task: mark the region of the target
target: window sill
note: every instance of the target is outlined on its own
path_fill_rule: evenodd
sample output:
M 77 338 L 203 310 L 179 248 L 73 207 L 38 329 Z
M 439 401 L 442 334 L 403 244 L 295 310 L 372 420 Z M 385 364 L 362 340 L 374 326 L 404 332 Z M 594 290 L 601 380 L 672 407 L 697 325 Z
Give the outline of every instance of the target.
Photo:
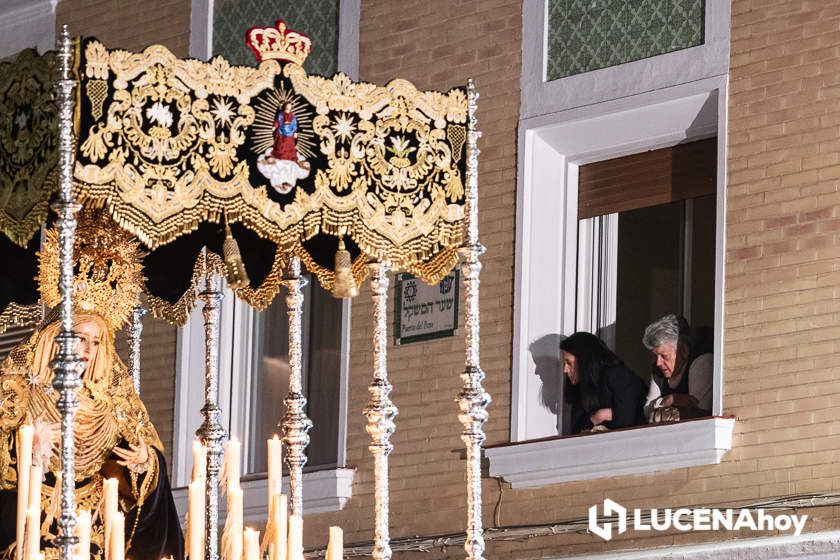
M 333 469 L 306 472 L 303 475 L 303 509 L 307 515 L 341 510 L 352 496 L 352 487 L 355 469 L 349 468 L 337 468 Z M 244 522 L 263 523 L 267 516 L 267 506 L 268 482 L 266 477 L 242 481 L 244 512 Z M 173 495 L 182 524 L 188 507 L 187 487 L 173 489 Z M 283 486 L 286 491 L 289 487 L 289 476 L 283 476 Z M 222 505 L 220 518 L 224 518 L 224 509 Z
M 715 417 L 686 421 L 674 424 L 653 425 L 583 436 L 559 437 L 487 447 L 485 453 L 489 460 L 490 475 L 503 478 L 514 488 L 537 487 L 556 483 L 654 472 L 701 465 L 718 464 L 726 452 L 731 449 L 735 419 L 731 417 Z

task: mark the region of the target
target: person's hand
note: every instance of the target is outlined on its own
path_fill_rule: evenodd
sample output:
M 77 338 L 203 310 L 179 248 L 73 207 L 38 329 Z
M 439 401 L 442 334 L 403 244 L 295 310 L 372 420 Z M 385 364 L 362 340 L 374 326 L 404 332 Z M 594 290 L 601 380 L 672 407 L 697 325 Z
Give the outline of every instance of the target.
M 590 418 L 593 425 L 598 425 L 604 422 L 611 421 L 613 417 L 611 408 L 603 408 L 596 411 Z
M 663 408 L 671 407 L 674 406 L 674 394 L 670 394 L 663 397 L 662 398 L 659 406 Z
M 151 453 L 148 445 L 141 439 L 138 445 L 129 445 L 128 449 L 116 447 L 112 451 L 122 460 L 118 460 L 117 463 L 131 471 L 139 474 L 147 471 L 149 467 Z
M 48 422 L 42 417 L 38 417 L 33 424 L 33 464 L 45 468 L 47 468 L 54 449 L 57 447 L 60 433 L 60 424 L 56 422 Z
M 665 407 L 675 406 L 679 408 L 692 408 L 697 406 L 698 402 L 696 398 L 689 394 L 684 394 L 680 393 L 678 394 L 670 394 L 663 398 L 662 406 Z

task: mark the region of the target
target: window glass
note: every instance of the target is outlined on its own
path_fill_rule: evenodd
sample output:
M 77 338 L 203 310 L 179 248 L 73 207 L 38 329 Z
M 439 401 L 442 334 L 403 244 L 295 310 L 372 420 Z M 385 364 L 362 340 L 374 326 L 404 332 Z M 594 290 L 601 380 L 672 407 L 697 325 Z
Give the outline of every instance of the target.
M 547 79 L 552 80 L 655 56 L 703 44 L 705 1 L 698 0 L 548 0 L 548 54 Z
M 315 425 L 310 432 L 310 444 L 307 449 L 308 466 L 331 466 L 337 464 L 338 434 L 341 316 L 342 312 L 341 300 L 334 298 L 311 277 L 306 288 L 302 321 L 303 337 L 303 388 L 307 401 L 307 414 Z M 267 471 L 266 440 L 279 433 L 278 424 L 285 413 L 284 399 L 287 395 L 290 371 L 288 359 L 288 318 L 285 294 L 281 293 L 267 310 L 257 315 L 250 414 L 249 462 L 247 472 L 254 473 Z

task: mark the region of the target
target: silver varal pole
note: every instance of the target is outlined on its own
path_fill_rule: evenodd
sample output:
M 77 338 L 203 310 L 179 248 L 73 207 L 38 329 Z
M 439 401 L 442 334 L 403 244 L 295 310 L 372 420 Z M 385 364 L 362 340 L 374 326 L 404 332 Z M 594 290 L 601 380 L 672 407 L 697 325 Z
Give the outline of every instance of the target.
M 388 456 L 394 448 L 389 439 L 395 430 L 395 418 L 398 412 L 397 408 L 388 397 L 393 389 L 388 379 L 387 362 L 387 307 L 389 279 L 389 262 L 371 263 L 371 286 L 374 305 L 374 334 L 373 338 L 374 360 L 373 380 L 369 386 L 370 401 L 364 410 L 367 421 L 366 430 L 372 439 L 369 448 L 374 457 L 375 509 L 374 544 L 372 555 L 375 560 L 386 560 L 392 557 L 389 532 L 389 479 Z
M 307 400 L 303 394 L 302 371 L 302 313 L 304 297 L 302 291 L 306 284 L 306 279 L 301 276 L 301 264 L 298 257 L 292 257 L 283 278 L 283 284 L 287 290 L 288 336 L 288 356 L 290 369 L 289 390 L 284 401 L 285 411 L 280 427 L 286 450 L 284 454 L 290 477 L 289 500 L 290 515 L 303 516 L 303 475 L 302 470 L 307 460 L 305 452 L 310 440 L 308 433 L 313 425 L 305 412 Z
M 59 197 L 53 208 L 58 215 L 60 270 L 59 290 L 61 295 L 60 312 L 60 332 L 57 337 L 58 350 L 50 365 L 54 369 L 53 388 L 59 392 L 57 407 L 61 414 L 61 513 L 58 521 L 59 535 L 56 541 L 60 549 L 60 559 L 72 560 L 74 548 L 79 538 L 74 535 L 76 507 L 75 497 L 74 430 L 75 413 L 79 406 L 76 391 L 82 384 L 79 372 L 80 361 L 76 351 L 77 339 L 73 332 L 73 256 L 74 236 L 77 223 L 75 216 L 81 206 L 73 202 L 72 183 L 72 170 L 74 159 L 73 117 L 74 105 L 73 93 L 76 83 L 72 78 L 71 69 L 73 49 L 67 26 L 64 25 L 57 45 L 60 64 L 60 79 L 56 86 L 59 109 Z
M 131 373 L 135 390 L 138 395 L 140 394 L 140 365 L 141 343 L 141 337 L 143 329 L 142 317 L 148 312 L 144 307 L 138 305 L 134 308 L 131 321 L 128 328 L 129 342 L 129 366 Z
M 480 335 L 479 328 L 479 278 L 481 267 L 479 259 L 486 249 L 478 242 L 478 203 L 477 162 L 478 154 L 477 141 L 481 133 L 476 130 L 476 115 L 478 94 L 472 80 L 468 81 L 468 106 L 469 114 L 467 147 L 466 212 L 467 220 L 465 245 L 460 248 L 461 268 L 466 297 L 465 313 L 466 367 L 462 375 L 463 387 L 458 396 L 459 419 L 464 428 L 461 437 L 466 446 L 467 520 L 465 548 L 468 560 L 483 560 L 485 547 L 482 522 L 481 448 L 485 438 L 483 426 L 488 417 L 486 408 L 491 399 L 481 385 L 484 375 L 479 362 Z
M 207 268 L 205 252 L 205 290 L 199 294 L 204 304 L 203 310 L 205 331 L 205 404 L 201 410 L 204 420 L 197 432 L 201 442 L 206 448 L 205 511 L 205 560 L 219 560 L 218 526 L 219 522 L 219 492 L 220 474 L 223 456 L 223 445 L 226 435 L 220 421 L 221 411 L 218 405 L 219 380 L 218 367 L 219 345 L 219 321 L 220 307 L 223 296 L 218 275 Z

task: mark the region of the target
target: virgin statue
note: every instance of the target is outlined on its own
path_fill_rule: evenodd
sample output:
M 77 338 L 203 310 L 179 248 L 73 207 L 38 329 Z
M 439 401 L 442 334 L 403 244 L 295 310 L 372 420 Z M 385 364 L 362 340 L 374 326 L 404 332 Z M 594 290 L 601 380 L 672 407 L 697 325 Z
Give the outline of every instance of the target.
M 124 516 L 125 558 L 157 560 L 163 557 L 183 558 L 183 540 L 168 478 L 162 444 L 124 364 L 115 351 L 114 335 L 125 323 L 138 299 L 144 281 L 140 264 L 142 256 L 136 240 L 100 215 L 83 215 L 77 228 L 75 248 L 74 323 L 82 384 L 77 393 L 79 407 L 74 418 L 76 507 L 90 512 L 90 558 L 103 559 L 106 540 L 103 488 L 107 479 L 116 479 L 118 509 Z M 23 558 L 17 522 L 19 467 L 29 462 L 44 472 L 39 500 L 40 532 L 37 543 L 46 559 L 59 558 L 57 520 L 60 514 L 60 477 L 58 392 L 52 388 L 53 371 L 50 365 L 57 348 L 55 339 L 61 328 L 54 311 L 31 337 L 16 347 L 0 365 L 0 559 Z M 50 307 L 59 304 L 58 279 L 59 275 L 58 234 L 49 230 L 40 257 L 39 283 L 43 302 Z M 17 452 L 21 440 L 20 429 L 22 425 L 32 426 L 31 460 L 21 460 Z

